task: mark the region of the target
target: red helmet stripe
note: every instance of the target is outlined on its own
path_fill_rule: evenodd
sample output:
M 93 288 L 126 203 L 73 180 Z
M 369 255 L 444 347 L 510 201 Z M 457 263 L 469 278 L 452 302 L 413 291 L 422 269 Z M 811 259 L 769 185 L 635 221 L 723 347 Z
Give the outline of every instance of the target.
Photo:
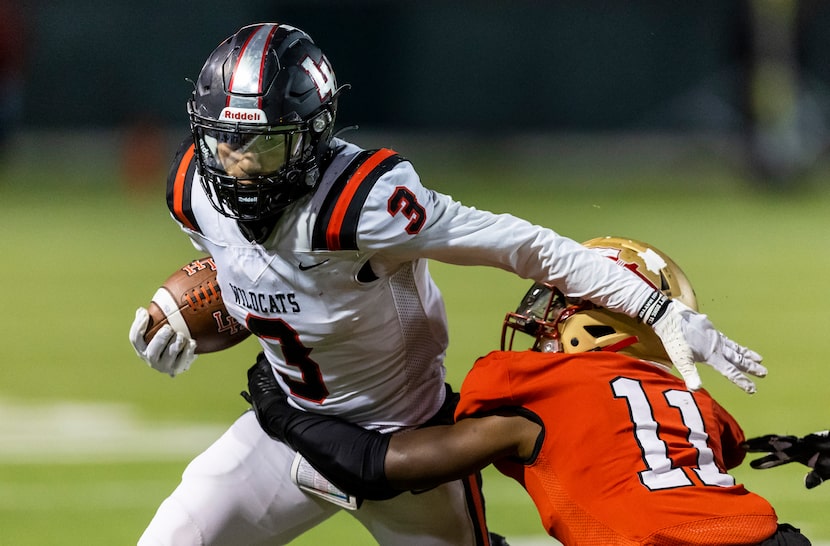
M 613 352 L 617 352 L 621 350 L 638 342 L 638 337 L 634 336 L 630 336 L 618 342 L 607 346 L 602 348 L 601 351 Z

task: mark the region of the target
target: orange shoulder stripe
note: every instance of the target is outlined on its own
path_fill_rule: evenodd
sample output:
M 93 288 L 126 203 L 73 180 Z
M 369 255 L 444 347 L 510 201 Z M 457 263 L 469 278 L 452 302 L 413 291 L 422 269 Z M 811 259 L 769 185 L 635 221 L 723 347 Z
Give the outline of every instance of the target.
M 328 248 L 333 249 L 340 249 L 340 234 L 343 222 L 350 203 L 364 179 L 384 160 L 397 153 L 390 149 L 380 149 L 364 162 L 350 178 L 343 190 L 333 211 L 326 232 L 326 240 Z
M 173 193 L 173 212 L 177 219 L 187 228 L 195 231 L 196 229 L 187 217 L 184 211 L 184 189 L 188 170 L 193 158 L 195 150 L 195 145 L 191 144 L 185 152 L 179 164 L 174 184 Z

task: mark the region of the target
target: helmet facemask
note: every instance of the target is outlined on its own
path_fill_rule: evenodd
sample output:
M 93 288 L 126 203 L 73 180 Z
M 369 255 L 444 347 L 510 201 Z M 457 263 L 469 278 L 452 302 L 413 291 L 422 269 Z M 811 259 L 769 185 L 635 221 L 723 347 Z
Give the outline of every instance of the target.
M 526 334 L 534 338 L 534 342 L 530 349 L 541 352 L 561 352 L 561 345 L 559 333 L 557 327 L 561 316 L 569 307 L 567 300 L 557 288 L 544 283 L 535 283 L 525 295 L 515 312 L 507 314 L 503 324 L 501 340 L 501 350 L 513 350 L 516 332 Z
M 313 189 L 319 177 L 321 154 L 327 147 L 331 132 L 332 115 L 326 110 L 308 122 L 277 126 L 263 126 L 244 124 L 227 124 L 201 118 L 193 113 L 191 108 L 191 128 L 196 146 L 195 153 L 202 177 L 202 182 L 213 206 L 225 216 L 243 221 L 255 221 L 274 216 L 287 206 Z

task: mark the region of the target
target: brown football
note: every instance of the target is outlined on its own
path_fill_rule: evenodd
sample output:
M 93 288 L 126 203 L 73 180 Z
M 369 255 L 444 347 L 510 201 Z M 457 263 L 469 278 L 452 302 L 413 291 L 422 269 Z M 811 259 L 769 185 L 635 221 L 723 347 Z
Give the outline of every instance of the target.
M 148 342 L 163 325 L 169 323 L 175 331 L 183 333 L 196 341 L 196 354 L 216 352 L 234 346 L 248 337 L 250 332 L 229 315 L 222 299 L 221 291 L 216 278 L 216 265 L 210 256 L 194 260 L 183 266 L 171 275 L 155 293 L 148 308 L 150 319 L 144 338 Z

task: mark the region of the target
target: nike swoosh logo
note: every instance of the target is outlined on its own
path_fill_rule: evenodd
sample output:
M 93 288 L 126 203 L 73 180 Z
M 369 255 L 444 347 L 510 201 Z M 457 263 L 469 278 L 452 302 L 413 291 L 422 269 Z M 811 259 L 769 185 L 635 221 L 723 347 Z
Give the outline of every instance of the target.
M 324 260 L 310 265 L 306 265 L 302 263 L 297 264 L 300 270 L 301 271 L 306 271 L 311 269 L 322 265 L 328 262 L 329 258 Z

